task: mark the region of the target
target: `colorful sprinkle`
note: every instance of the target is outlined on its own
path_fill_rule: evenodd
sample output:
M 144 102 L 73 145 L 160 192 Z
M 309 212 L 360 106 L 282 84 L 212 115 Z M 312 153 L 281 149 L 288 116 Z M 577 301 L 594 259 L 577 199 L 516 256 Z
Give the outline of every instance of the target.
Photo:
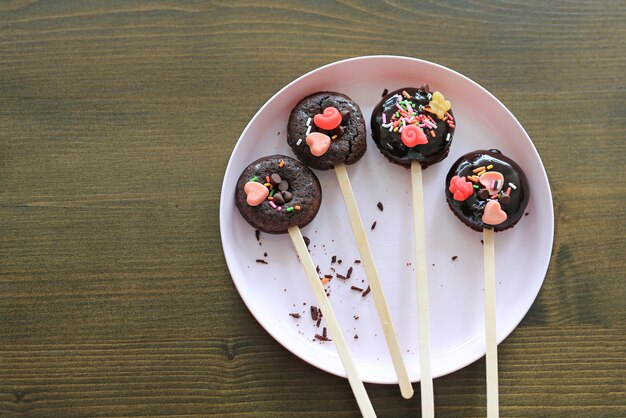
M 302 142 L 303 142 L 301 138 L 299 138 L 296 144 L 298 146 L 300 146 Z
M 508 183 L 509 186 L 515 190 L 517 187 L 512 183 Z
M 493 165 L 491 164 L 487 166 L 487 168 L 488 170 L 493 168 Z
M 471 171 L 474 173 L 478 173 L 486 169 L 484 168 L 486 167 L 482 166 L 477 168 Z
M 294 208 L 292 207 L 290 207 L 285 210 L 288 212 L 290 212 L 294 210 Z
M 256 176 L 252 178 L 248 181 L 254 182 L 258 181 L 258 177 Z
M 284 160 L 281 160 L 279 164 L 279 167 L 282 168 L 285 164 Z
M 297 205 L 293 208 L 296 208 L 294 209 L 300 211 L 301 210 L 301 206 Z
M 507 192 L 506 190 L 506 194 L 510 196 L 512 188 L 511 190 L 511 187 L 508 187 Z
M 276 204 L 274 202 L 270 201 L 269 203 L 272 208 L 277 208 Z
M 450 140 L 450 133 L 448 133 L 446 137 L 446 141 L 449 142 Z
M 403 90 L 402 92 L 403 96 L 407 98 L 408 99 L 412 98 L 411 97 L 407 92 Z
M 306 124 L 308 126 L 310 126 L 311 121 L 311 117 L 308 117 Z
M 309 125 L 306 132 L 305 136 L 308 136 L 310 133 L 312 129 L 313 128 Z

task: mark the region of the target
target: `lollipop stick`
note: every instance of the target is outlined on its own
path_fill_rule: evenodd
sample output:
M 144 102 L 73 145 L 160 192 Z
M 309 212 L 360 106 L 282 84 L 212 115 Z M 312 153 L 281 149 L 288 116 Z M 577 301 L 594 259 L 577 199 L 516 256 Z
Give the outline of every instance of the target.
M 498 383 L 497 345 L 496 332 L 496 298 L 495 275 L 495 264 L 494 233 L 493 229 L 483 228 L 484 255 L 485 305 L 486 353 L 487 398 L 487 417 L 492 418 L 496 418 L 499 416 Z
M 414 160 L 411 165 L 412 198 L 413 202 L 414 226 L 414 234 L 416 257 L 417 294 L 418 298 L 418 326 L 419 342 L 421 403 L 422 411 L 422 417 L 434 417 L 434 399 L 432 373 L 431 364 L 428 287 L 426 265 L 427 265 L 425 244 L 424 223 L 424 209 L 423 194 L 422 171 L 421 164 Z
M 364 417 L 376 417 L 376 415 L 363 383 L 360 378 L 347 346 L 347 344 L 333 310 L 324 290 L 312 259 L 308 251 L 300 230 L 298 226 L 290 226 L 288 231 L 294 246 L 306 273 L 320 309 L 324 316 L 328 328 L 346 372 L 350 384 L 361 412 Z
M 365 231 L 358 209 L 344 162 L 335 165 L 335 170 L 346 206 L 355 238 L 363 263 L 365 271 L 381 323 L 394 368 L 398 379 L 402 396 L 407 399 L 411 398 L 414 392 L 403 359 L 388 307 L 374 262 Z

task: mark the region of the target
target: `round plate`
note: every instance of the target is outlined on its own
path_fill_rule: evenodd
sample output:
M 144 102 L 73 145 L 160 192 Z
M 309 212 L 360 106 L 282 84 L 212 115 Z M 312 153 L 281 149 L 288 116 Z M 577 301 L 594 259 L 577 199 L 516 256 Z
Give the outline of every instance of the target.
M 320 342 L 313 337 L 322 332 L 311 319 L 310 306 L 316 303 L 288 235 L 262 235 L 258 243 L 254 231 L 239 214 L 234 204 L 234 188 L 241 171 L 256 158 L 276 153 L 294 156 L 286 141 L 286 125 L 291 110 L 300 99 L 313 92 L 324 90 L 338 91 L 348 95 L 360 105 L 368 125 L 368 150 L 362 159 L 348 170 L 411 380 L 419 381 L 417 302 L 414 263 L 409 171 L 386 160 L 371 141 L 369 122 L 372 110 L 381 98 L 383 91 L 428 83 L 433 91 L 439 89 L 452 103 L 457 125 L 449 157 L 423 172 L 432 348 L 432 367 L 435 378 L 453 372 L 485 355 L 482 234 L 472 231 L 458 220 L 448 208 L 444 195 L 445 177 L 451 165 L 459 156 L 472 150 L 496 148 L 519 163 L 527 175 L 532 192 L 527 215 L 512 229 L 496 234 L 497 334 L 499 343 L 514 329 L 528 311 L 537 295 L 547 271 L 552 247 L 554 224 L 550 187 L 540 157 L 526 132 L 505 106 L 486 90 L 465 76 L 439 65 L 417 59 L 393 56 L 366 56 L 332 63 L 308 73 L 287 85 L 269 100 L 252 119 L 237 142 L 226 170 L 221 194 L 220 217 L 221 236 L 226 260 L 233 280 L 243 300 L 256 319 L 279 343 L 311 365 L 345 378 L 345 372 L 332 342 Z M 322 274 L 336 272 L 345 275 L 351 265 L 354 272 L 349 280 L 333 279 L 327 286 L 332 304 L 362 379 L 368 383 L 397 383 L 371 294 L 364 297 L 350 286 L 368 287 L 362 265 L 354 262 L 359 256 L 334 171 L 316 171 L 323 188 L 323 201 L 317 217 L 302 233 L 311 239 L 311 253 Z M 331 264 L 331 256 L 336 256 L 343 262 Z M 290 313 L 300 313 L 300 319 L 290 317 Z M 384 212 L 378 209 L 377 202 L 383 202 Z M 257 263 L 256 259 L 265 259 L 268 264 Z

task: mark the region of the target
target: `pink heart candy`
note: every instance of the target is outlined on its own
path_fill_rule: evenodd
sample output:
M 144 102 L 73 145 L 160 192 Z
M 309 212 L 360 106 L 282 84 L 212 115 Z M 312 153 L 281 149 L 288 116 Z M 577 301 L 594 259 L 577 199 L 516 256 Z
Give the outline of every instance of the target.
M 324 109 L 323 114 L 318 114 L 314 116 L 314 122 L 316 126 L 322 129 L 327 130 L 332 130 L 341 125 L 342 117 L 339 111 L 334 107 L 328 107 Z
M 329 136 L 318 132 L 312 132 L 306 137 L 306 142 L 310 149 L 311 154 L 317 157 L 321 156 L 326 153 L 330 145 L 331 140 Z
M 252 181 L 246 183 L 244 187 L 244 191 L 247 196 L 246 200 L 248 205 L 253 206 L 257 206 L 261 204 L 269 195 L 269 191 L 267 187 L 260 183 Z
M 498 193 L 502 188 L 504 184 L 504 176 L 500 172 L 494 171 L 488 171 L 481 176 L 480 177 L 480 183 L 488 190 L 490 195 Z
M 483 214 L 482 219 L 483 223 L 490 225 L 498 225 L 504 222 L 507 218 L 507 214 L 501 208 L 500 203 L 494 200 L 489 200 L 486 205 Z

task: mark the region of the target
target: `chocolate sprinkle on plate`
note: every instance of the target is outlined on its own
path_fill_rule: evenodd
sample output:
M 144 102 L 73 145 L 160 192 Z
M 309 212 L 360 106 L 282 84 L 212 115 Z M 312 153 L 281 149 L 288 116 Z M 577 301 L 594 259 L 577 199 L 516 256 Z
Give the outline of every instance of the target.
M 319 312 L 318 308 L 315 306 L 311 306 L 310 309 L 311 317 L 313 321 L 317 321 L 318 320 Z
M 331 259 L 331 264 L 336 262 L 337 260 L 337 256 L 335 255 L 333 255 Z
M 328 338 L 318 334 L 315 334 L 315 338 L 322 341 L 332 341 L 332 340 Z
M 338 273 L 336 273 L 336 277 L 343 280 L 347 280 L 348 279 L 347 277 L 342 275 Z
M 354 339 L 358 339 L 359 338 L 358 335 L 355 334 L 354 337 Z
M 452 258 L 452 261 L 454 261 L 459 257 L 457 256 L 452 256 L 451 260 Z
M 264 260 L 260 259 L 256 259 L 256 262 L 262 264 L 268 264 L 268 262 Z
M 380 202 L 378 202 L 377 205 L 378 209 L 382 212 L 384 209 L 384 207 L 382 203 Z
M 257 229 L 256 231 L 255 229 L 255 236 L 257 241 L 260 241 L 260 235 L 261 231 Z
M 355 286 L 351 286 L 351 289 L 356 291 L 363 292 L 363 289 L 359 287 Z
M 298 313 L 290 313 L 289 316 L 290 316 L 297 319 L 301 318 L 301 315 Z
M 360 264 L 361 262 L 361 260 L 357 259 L 355 260 L 354 261 L 355 264 Z
M 362 297 L 368 296 L 367 295 L 370 293 L 371 289 L 369 285 L 366 290 L 363 292 Z
M 351 276 L 353 271 L 353 267 L 350 267 L 347 272 L 346 278 L 349 279 Z
M 375 220 L 371 227 L 371 230 L 374 230 L 376 226 L 377 222 Z

